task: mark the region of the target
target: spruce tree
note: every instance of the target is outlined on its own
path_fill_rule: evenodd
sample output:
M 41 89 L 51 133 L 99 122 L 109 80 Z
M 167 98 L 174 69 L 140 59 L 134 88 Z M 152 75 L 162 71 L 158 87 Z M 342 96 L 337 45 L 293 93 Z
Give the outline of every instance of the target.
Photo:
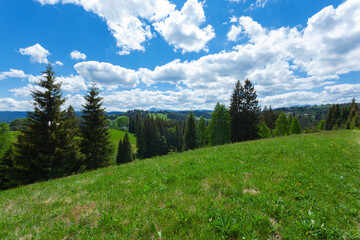
M 117 164 L 121 164 L 129 162 L 131 162 L 133 158 L 132 157 L 132 153 L 131 144 L 129 139 L 128 132 L 126 132 L 123 140 L 119 139 L 118 151 L 116 160 Z
M 205 121 L 202 115 L 199 120 L 197 131 L 198 146 L 200 147 L 204 147 L 206 144 L 206 126 Z
M 358 128 L 360 127 L 359 110 L 358 104 L 355 102 L 355 98 L 353 98 L 350 107 L 350 112 L 347 120 L 345 125 L 346 127 L 346 129 L 353 129 Z
M 265 121 L 264 120 L 259 128 L 259 136 L 262 138 L 270 138 L 272 135 L 270 128 L 267 126 Z
M 196 134 L 197 130 L 196 125 L 196 120 L 194 115 L 192 111 L 191 111 L 187 119 L 185 127 L 184 138 L 184 150 L 191 150 L 196 148 Z
M 332 130 L 333 128 L 333 106 L 331 106 L 328 110 L 328 112 L 326 116 L 325 123 L 325 129 L 328 130 Z
M 321 131 L 324 130 L 325 130 L 325 120 L 321 120 L 318 125 L 317 128 L 317 129 Z
M 209 126 L 209 135 L 210 143 L 212 146 L 225 144 L 230 142 L 231 132 L 231 127 L 230 123 L 231 117 L 228 111 L 225 106 L 225 105 L 218 103 L 217 103 L 215 107 L 214 111 L 211 115 L 211 120 Z
M 258 131 L 258 125 L 260 108 L 258 106 L 257 94 L 251 82 L 247 79 L 243 87 L 239 81 L 237 82 L 231 99 L 229 112 L 231 116 L 231 141 L 234 142 L 252 140 L 259 138 Z
M 61 107 L 65 100 L 62 97 L 61 88 L 61 84 L 56 82 L 51 65 L 48 65 L 45 72 L 43 72 L 45 76 L 37 83 L 41 88 L 41 90 L 37 90 L 32 93 L 34 101 L 34 113 L 28 112 L 28 116 L 24 128 L 18 136 L 18 140 L 14 149 L 14 164 L 21 176 L 20 183 L 24 184 L 56 177 L 67 175 L 76 170 L 72 167 L 77 166 L 81 158 L 77 146 L 73 141 L 75 137 L 71 131 L 67 129 L 67 119 L 62 118 L 65 113 L 61 111 Z
M 290 127 L 290 134 L 300 134 L 301 132 L 300 122 L 299 122 L 297 117 L 295 117 L 294 119 L 293 117 Z
M 284 136 L 289 134 L 289 130 L 288 121 L 285 113 L 283 112 L 281 112 L 278 118 L 275 123 L 275 127 L 274 134 L 276 136 Z
M 242 140 L 242 126 L 241 128 L 242 121 L 241 117 L 242 119 L 244 96 L 244 90 L 239 80 L 236 83 L 231 99 L 229 112 L 231 116 L 231 141 L 234 142 L 238 142 Z
M 80 124 L 80 135 L 82 139 L 81 144 L 81 151 L 85 157 L 85 166 L 87 170 L 91 170 L 107 166 L 111 164 L 111 158 L 113 150 L 111 145 L 109 131 L 106 121 L 107 117 L 106 115 L 105 108 L 102 108 L 102 99 L 99 95 L 99 89 L 93 85 L 85 96 L 86 103 L 83 105 L 82 116 L 82 120 Z

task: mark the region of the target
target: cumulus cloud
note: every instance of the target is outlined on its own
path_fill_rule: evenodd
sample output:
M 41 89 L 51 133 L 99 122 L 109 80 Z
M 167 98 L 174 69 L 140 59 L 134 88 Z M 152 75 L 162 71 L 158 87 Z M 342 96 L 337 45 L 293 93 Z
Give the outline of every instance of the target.
M 79 59 L 83 60 L 86 60 L 86 56 L 85 54 L 80 52 L 76 50 L 74 50 L 70 53 L 70 57 L 75 60 L 81 60 Z
M 35 45 L 25 48 L 20 48 L 19 51 L 21 53 L 19 54 L 31 56 L 30 57 L 31 62 L 38 63 L 48 63 L 48 59 L 47 58 L 50 54 L 51 53 L 40 45 L 41 44 L 36 43 Z
M 87 61 L 89 62 L 84 62 L 78 63 L 74 66 L 75 70 L 83 77 L 90 81 L 98 84 L 102 87 L 105 87 L 109 89 L 117 88 L 118 86 L 125 87 L 135 87 L 139 82 L 139 74 L 134 70 L 128 69 L 108 63 L 92 61 Z
M 65 65 L 60 61 L 57 61 L 56 60 L 55 65 L 61 66 Z
M 139 50 L 144 51 L 145 49 L 143 45 L 144 42 L 153 37 L 153 35 L 150 29 L 150 24 L 153 22 L 159 21 L 168 16 L 175 9 L 175 5 L 166 0 L 149 0 L 145 1 L 125 0 L 120 1 L 116 0 L 94 0 L 90 1 L 84 0 L 36 0 L 42 4 L 54 4 L 61 3 L 65 4 L 69 3 L 81 6 L 85 10 L 96 14 L 104 20 L 105 20 L 112 34 L 115 38 L 117 47 L 121 48 L 118 54 L 127 54 L 134 50 Z
M 78 75 L 74 76 L 75 75 L 70 75 L 69 77 L 59 76 L 61 77 L 56 77 L 56 81 L 62 84 L 61 87 L 62 90 L 74 93 L 74 92 L 78 92 L 82 90 L 87 90 L 86 84 L 84 79 L 83 77 Z
M 154 24 L 155 28 L 166 40 L 169 44 L 174 46 L 176 50 L 177 49 L 181 49 L 185 52 L 191 52 L 193 51 L 198 52 L 201 50 L 209 51 L 206 45 L 206 43 L 216 36 L 211 25 L 207 25 L 204 29 L 199 27 L 206 22 L 205 14 L 203 8 L 203 4 L 197 0 L 188 0 L 184 5 L 180 11 L 175 11 L 171 13 L 169 17 L 162 21 Z
M 112 34 L 116 40 L 117 46 L 121 49 L 118 54 L 123 55 L 130 54 L 131 51 L 136 50 L 144 51 L 144 42 L 155 36 L 151 29 L 151 25 L 172 45 L 177 49 L 181 49 L 185 52 L 194 51 L 207 50 L 206 43 L 215 36 L 212 26 L 208 25 L 203 28 L 199 26 L 205 22 L 205 17 L 203 9 L 203 3 L 198 2 L 198 0 L 188 0 L 184 5 L 181 11 L 175 10 L 176 5 L 167 0 L 149 0 L 145 1 L 127 0 L 117 1 L 119 0 L 94 0 L 90 1 L 82 0 L 36 0 L 42 4 L 55 4 L 59 3 L 68 4 L 75 4 L 83 7 L 86 11 L 95 13 L 100 17 L 105 20 Z
M 18 101 L 12 98 L 0 98 L 0 111 L 29 111 L 33 109 L 33 104 L 29 101 Z
M 10 69 L 9 71 L 5 72 L 1 72 L 0 75 L 0 80 L 3 80 L 9 78 L 24 78 L 26 77 L 25 73 L 21 70 L 15 69 Z

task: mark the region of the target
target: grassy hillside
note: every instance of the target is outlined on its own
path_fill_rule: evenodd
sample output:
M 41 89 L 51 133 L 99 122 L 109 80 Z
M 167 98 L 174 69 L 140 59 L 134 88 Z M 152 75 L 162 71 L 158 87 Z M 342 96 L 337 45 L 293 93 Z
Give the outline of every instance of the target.
M 360 133 L 352 131 L 332 131 L 313 134 L 293 136 L 208 148 L 111 167 L 57 180 L 40 183 L 0 192 L 0 238 L 15 239 L 75 239 L 161 239 L 219 239 L 224 238 L 249 239 L 360 239 L 360 144 Z

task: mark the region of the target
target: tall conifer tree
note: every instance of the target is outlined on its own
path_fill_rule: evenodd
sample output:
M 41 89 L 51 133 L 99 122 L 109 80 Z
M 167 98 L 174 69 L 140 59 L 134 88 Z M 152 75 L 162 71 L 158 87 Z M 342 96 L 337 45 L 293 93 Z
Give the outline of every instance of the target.
M 231 116 L 226 108 L 224 104 L 217 103 L 215 107 L 214 111 L 211 115 L 211 120 L 209 126 L 209 132 L 210 144 L 213 145 L 219 145 L 229 143 L 231 134 L 230 123 Z
M 41 88 L 41 90 L 37 90 L 32 93 L 34 101 L 34 113 L 28 112 L 27 120 L 25 123 L 25 127 L 18 136 L 18 140 L 15 145 L 14 164 L 21 177 L 20 184 L 29 183 L 40 180 L 44 180 L 69 174 L 73 171 L 75 171 L 74 167 L 79 165 L 79 161 L 81 160 L 77 145 L 73 141 L 75 136 L 72 131 L 67 128 L 67 119 L 62 116 L 67 115 L 60 109 L 65 100 L 62 97 L 61 88 L 61 84 L 56 82 L 51 65 L 48 65 L 45 72 L 43 72 L 45 76 L 37 83 Z
M 191 111 L 187 119 L 185 128 L 184 139 L 184 150 L 191 150 L 196 148 L 196 134 L 197 130 L 196 125 L 196 120 L 194 115 L 192 111 Z
M 110 165 L 111 161 L 111 156 L 113 151 L 110 139 L 109 131 L 106 120 L 107 118 L 105 110 L 102 106 L 102 99 L 99 95 L 99 89 L 93 85 L 85 96 L 86 103 L 83 105 L 82 116 L 82 121 L 80 125 L 80 131 L 82 140 L 81 143 L 81 150 L 85 157 L 85 163 L 86 169 L 91 170 Z

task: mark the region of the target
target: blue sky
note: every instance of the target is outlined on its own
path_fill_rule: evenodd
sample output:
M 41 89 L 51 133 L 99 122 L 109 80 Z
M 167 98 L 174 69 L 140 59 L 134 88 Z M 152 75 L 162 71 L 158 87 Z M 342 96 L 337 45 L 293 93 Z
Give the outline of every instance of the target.
M 321 0 L 314 1 L 302 0 L 219 0 L 210 1 L 190 0 L 179 1 L 157 0 L 140 1 L 130 0 L 16 0 L 0 0 L 0 110 L 31 110 L 30 96 L 47 63 L 52 62 L 58 80 L 63 85 L 63 94 L 67 99 L 66 104 L 79 109 L 84 102 L 83 97 L 91 83 L 96 83 L 100 88 L 108 111 L 120 111 L 137 108 L 144 109 L 155 107 L 166 109 L 212 109 L 218 101 L 228 105 L 235 82 L 250 79 L 255 86 L 261 106 L 270 105 L 277 107 L 310 104 L 320 104 L 349 102 L 354 97 L 360 102 L 360 0 L 339 1 Z

